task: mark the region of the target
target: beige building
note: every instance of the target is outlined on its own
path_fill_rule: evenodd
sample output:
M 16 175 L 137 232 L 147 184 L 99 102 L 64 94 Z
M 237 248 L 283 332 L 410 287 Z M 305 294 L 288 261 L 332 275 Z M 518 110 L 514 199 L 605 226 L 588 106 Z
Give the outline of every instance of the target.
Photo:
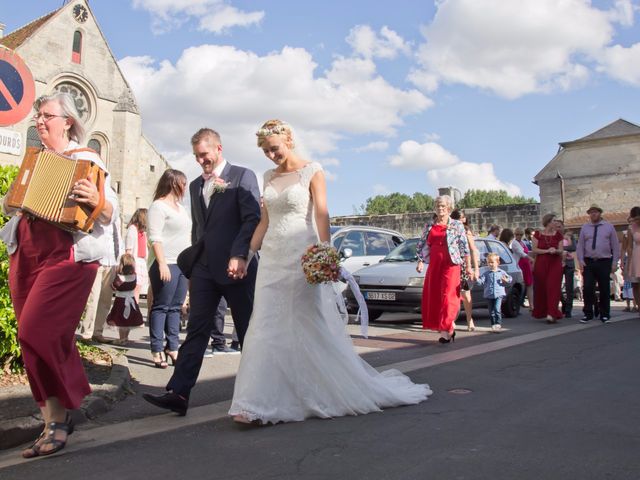
M 157 180 L 169 164 L 142 133 L 141 118 L 135 99 L 86 1 L 74 0 L 5 36 L 0 32 L 0 44 L 18 53 L 34 76 L 36 96 L 64 90 L 72 95 L 87 127 L 86 144 L 100 153 L 111 174 L 111 184 L 120 196 L 123 219 L 127 220 L 137 207 L 149 207 Z M 16 125 L 0 128 L 0 135 L 20 137 L 20 150 L 0 152 L 0 164 L 20 164 L 27 146 L 40 145 L 34 122 L 30 116 Z
M 560 143 L 560 149 L 553 159 L 535 176 L 534 181 L 539 187 L 541 201 L 540 210 L 541 216 L 552 211 L 565 219 L 565 223 L 571 227 L 577 227 L 589 220 L 586 211 L 591 204 L 596 203 L 604 209 L 604 218 L 614 224 L 621 227 L 628 225 L 626 221 L 630 208 L 635 205 L 640 205 L 640 127 L 623 119 L 619 119 L 595 132 L 577 140 Z

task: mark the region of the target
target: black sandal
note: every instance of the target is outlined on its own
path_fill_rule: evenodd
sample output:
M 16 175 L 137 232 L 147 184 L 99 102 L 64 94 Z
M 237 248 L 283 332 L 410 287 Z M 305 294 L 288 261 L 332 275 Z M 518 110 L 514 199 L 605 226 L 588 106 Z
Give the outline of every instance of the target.
M 33 458 L 39 455 L 38 451 L 36 450 L 36 446 L 41 439 L 45 436 L 45 431 L 42 431 L 40 434 L 30 446 L 26 449 L 22 451 L 22 457 L 26 459 Z
M 40 436 L 46 435 L 46 438 L 38 444 L 40 437 L 38 439 L 31 448 L 31 451 L 36 454 L 32 456 L 44 456 L 56 453 L 65 448 L 68 438 L 74 431 L 74 424 L 72 419 L 68 412 L 66 415 L 65 422 L 50 422 L 47 426 L 46 430 Z M 56 431 L 65 431 L 68 437 L 64 440 L 59 440 L 55 438 Z M 54 447 L 49 450 L 43 451 L 42 448 L 46 445 L 51 445 Z M 27 458 L 33 458 L 28 456 Z

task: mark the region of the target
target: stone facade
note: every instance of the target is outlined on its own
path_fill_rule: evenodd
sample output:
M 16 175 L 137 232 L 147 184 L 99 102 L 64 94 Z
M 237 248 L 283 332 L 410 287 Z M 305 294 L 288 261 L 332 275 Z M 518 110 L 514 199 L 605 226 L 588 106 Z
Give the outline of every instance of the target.
M 57 90 L 68 91 L 74 96 L 87 128 L 85 143 L 93 148 L 97 147 L 111 174 L 111 184 L 119 195 L 123 219 L 127 220 L 138 207 L 147 207 L 151 202 L 156 183 L 168 165 L 166 161 L 142 134 L 141 117 L 130 89 L 92 13 L 86 0 L 76 0 L 0 39 L 1 44 L 16 51 L 30 68 L 35 81 L 36 96 L 52 93 Z M 20 164 L 26 147 L 28 134 L 35 134 L 33 119 L 28 118 L 8 128 L 22 134 L 23 143 L 21 151 L 18 155 L 0 153 L 0 164 Z M 79 21 L 76 17 L 82 6 L 88 14 L 85 21 Z M 80 38 L 80 53 L 74 57 L 74 39 Z
M 596 203 L 604 209 L 606 218 L 614 224 L 619 223 L 626 224 L 626 219 L 631 206 L 640 205 L 640 193 L 637 188 L 640 183 L 640 127 L 621 119 L 587 136 L 574 141 L 561 143 L 560 149 L 553 159 L 536 175 L 535 180 L 540 189 L 541 207 L 541 215 L 552 211 L 565 218 L 567 225 L 576 226 L 586 221 L 586 211 L 591 204 Z
M 525 204 L 487 207 L 472 209 L 464 209 L 465 214 L 472 229 L 479 234 L 484 235 L 490 225 L 497 224 L 505 228 L 527 227 L 540 228 L 540 212 L 539 203 Z M 394 214 L 384 215 L 368 215 L 333 217 L 331 221 L 331 226 L 360 225 L 366 225 L 390 229 L 399 232 L 408 237 L 419 236 L 424 226 L 433 216 L 434 212 L 425 212 L 421 213 Z

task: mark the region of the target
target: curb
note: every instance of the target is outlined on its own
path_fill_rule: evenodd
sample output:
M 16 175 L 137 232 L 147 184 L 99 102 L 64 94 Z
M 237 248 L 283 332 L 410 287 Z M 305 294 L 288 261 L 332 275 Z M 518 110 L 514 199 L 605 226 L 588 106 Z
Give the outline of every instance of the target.
M 91 385 L 92 393 L 85 398 L 80 409 L 70 412 L 76 425 L 84 423 L 108 411 L 111 405 L 125 397 L 129 391 L 129 385 L 131 376 L 126 355 L 121 351 L 102 346 L 96 346 L 108 353 L 112 360 L 112 368 L 109 378 L 102 385 Z M 43 429 L 44 425 L 41 415 L 39 413 L 0 421 L 0 450 L 11 448 L 33 440 Z M 24 387 L 26 392 L 29 392 L 29 387 Z

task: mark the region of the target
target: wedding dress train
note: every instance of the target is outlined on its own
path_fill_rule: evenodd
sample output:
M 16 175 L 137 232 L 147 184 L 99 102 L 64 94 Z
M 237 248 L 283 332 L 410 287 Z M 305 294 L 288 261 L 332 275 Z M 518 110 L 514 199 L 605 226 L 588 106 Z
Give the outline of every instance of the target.
M 265 173 L 264 200 L 269 216 L 269 226 L 263 241 L 257 277 L 253 312 L 244 343 L 230 414 L 264 422 L 300 421 L 310 417 L 326 418 L 375 412 L 385 408 L 422 402 L 432 393 L 428 385 L 415 384 L 398 370 L 389 370 L 379 373 L 357 355 L 336 304 L 334 290 L 330 284 L 309 285 L 303 275 L 300 259 L 306 248 L 318 240 L 313 218 L 313 205 L 309 191 L 310 178 L 323 167 L 314 162 L 295 172 L 277 174 L 272 170 Z

